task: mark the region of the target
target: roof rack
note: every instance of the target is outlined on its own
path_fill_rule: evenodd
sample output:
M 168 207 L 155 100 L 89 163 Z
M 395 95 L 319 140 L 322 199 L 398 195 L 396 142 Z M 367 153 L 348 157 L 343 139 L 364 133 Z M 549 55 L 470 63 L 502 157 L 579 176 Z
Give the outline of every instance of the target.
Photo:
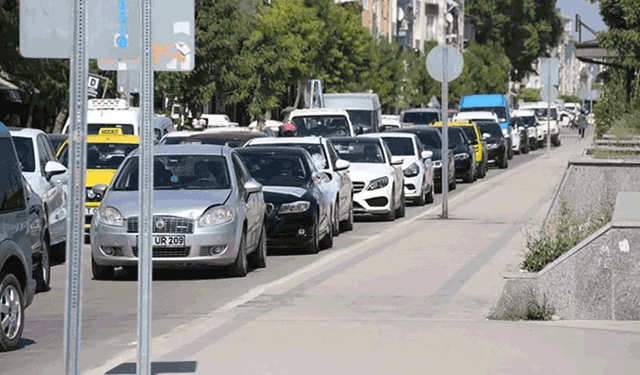
M 129 109 L 129 105 L 126 99 L 89 99 L 88 102 L 88 109 L 95 110 L 124 110 Z

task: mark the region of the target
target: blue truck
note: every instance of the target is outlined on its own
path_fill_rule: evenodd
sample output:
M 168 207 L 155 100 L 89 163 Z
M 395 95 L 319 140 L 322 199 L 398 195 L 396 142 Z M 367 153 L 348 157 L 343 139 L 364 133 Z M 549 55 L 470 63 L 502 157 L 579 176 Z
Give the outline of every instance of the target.
M 499 120 L 499 124 L 508 139 L 509 147 L 509 158 L 513 157 L 513 149 L 512 145 L 517 133 L 509 126 L 510 122 L 510 112 L 508 102 L 506 96 L 501 94 L 479 94 L 477 95 L 469 95 L 461 98 L 459 106 L 459 112 L 484 112 L 486 111 L 495 113 Z

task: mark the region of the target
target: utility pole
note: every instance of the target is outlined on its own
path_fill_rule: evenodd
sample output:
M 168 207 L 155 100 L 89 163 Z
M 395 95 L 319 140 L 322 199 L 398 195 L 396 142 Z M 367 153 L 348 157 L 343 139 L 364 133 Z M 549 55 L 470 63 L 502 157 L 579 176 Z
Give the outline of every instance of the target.
M 458 48 L 461 52 L 464 51 L 465 28 L 465 0 L 457 0 L 459 5 L 458 26 L 458 41 L 457 39 Z

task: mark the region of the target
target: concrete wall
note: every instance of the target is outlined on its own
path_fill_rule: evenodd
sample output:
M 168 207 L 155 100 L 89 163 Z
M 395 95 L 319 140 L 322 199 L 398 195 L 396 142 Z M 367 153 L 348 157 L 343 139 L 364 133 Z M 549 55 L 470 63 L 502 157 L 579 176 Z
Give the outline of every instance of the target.
M 528 308 L 534 304 L 545 305 L 551 309 L 553 313 L 562 319 L 591 320 L 640 320 L 640 192 L 624 192 L 618 194 L 612 222 L 586 239 L 539 272 L 505 276 L 506 283 L 502 293 L 491 313 L 490 318 L 498 319 L 525 314 Z

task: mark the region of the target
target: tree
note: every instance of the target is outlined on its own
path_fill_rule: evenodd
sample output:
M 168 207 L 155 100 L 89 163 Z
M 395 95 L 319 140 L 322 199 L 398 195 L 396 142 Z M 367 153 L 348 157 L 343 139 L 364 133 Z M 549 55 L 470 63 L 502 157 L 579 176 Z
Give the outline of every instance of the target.
M 525 102 L 539 102 L 542 100 L 541 97 L 541 89 L 525 88 L 521 90 L 520 91 L 516 97 L 517 101 L 521 100 Z
M 579 97 L 570 95 L 559 95 L 558 99 L 562 100 L 566 103 L 582 103 L 582 101 Z

